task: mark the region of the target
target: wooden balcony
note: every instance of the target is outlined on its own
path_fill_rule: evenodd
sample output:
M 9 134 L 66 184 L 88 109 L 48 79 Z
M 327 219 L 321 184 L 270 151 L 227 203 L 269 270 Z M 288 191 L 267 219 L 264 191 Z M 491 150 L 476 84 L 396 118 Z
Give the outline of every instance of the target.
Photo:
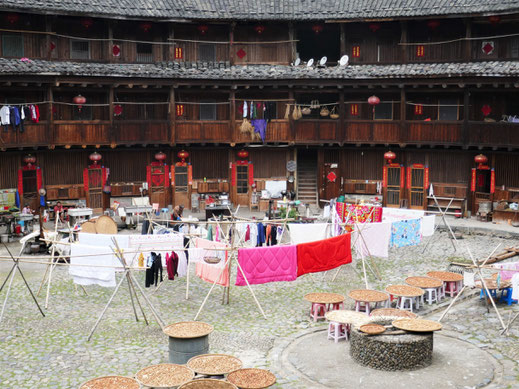
M 175 127 L 175 140 L 180 143 L 193 142 L 205 142 L 228 143 L 231 141 L 231 130 L 230 121 L 226 120 L 220 121 L 202 121 L 184 121 L 176 122 Z
M 290 133 L 290 124 L 289 120 L 283 119 L 276 119 L 270 121 L 267 126 L 265 142 L 288 142 L 292 140 L 292 137 Z M 250 134 L 245 132 L 245 133 L 240 131 L 241 121 L 236 121 L 236 126 L 233 133 L 233 142 L 238 143 L 246 143 L 259 142 L 252 140 Z
M 169 143 L 170 138 L 169 123 L 168 121 L 151 120 L 153 121 L 118 121 L 113 123 L 113 138 L 116 144 L 148 143 Z
M 406 121 L 406 134 L 405 138 L 407 143 L 416 144 L 440 144 L 459 145 L 463 143 L 462 130 L 463 125 L 462 122 L 456 122 L 436 121 L 432 122 L 418 121 Z
M 110 143 L 110 123 L 106 121 L 90 121 L 86 122 L 78 121 L 56 121 L 53 125 L 54 132 L 53 137 L 53 143 L 56 145 L 106 145 Z
M 2 142 L 2 147 L 38 146 L 44 146 L 48 144 L 51 138 L 51 134 L 47 122 L 33 123 L 27 120 L 24 122 L 24 132 L 22 133 L 18 130 L 14 132 L 12 126 L 8 126 L 8 131 L 4 132 L 3 126 L 1 126 L 0 134 Z
M 397 143 L 401 141 L 400 121 L 369 121 L 365 120 L 363 121 L 348 121 L 345 123 L 346 127 L 346 131 L 344 141 L 347 143 Z
M 509 147 L 515 147 L 519 146 L 519 123 L 495 122 L 497 123 L 477 122 L 469 122 L 468 135 L 468 144 L 475 146 Z

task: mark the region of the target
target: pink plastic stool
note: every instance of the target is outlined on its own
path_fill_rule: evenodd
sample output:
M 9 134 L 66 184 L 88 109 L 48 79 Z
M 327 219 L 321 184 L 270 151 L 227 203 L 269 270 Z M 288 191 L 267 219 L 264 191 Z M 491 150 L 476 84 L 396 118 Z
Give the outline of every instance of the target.
M 327 310 L 326 304 L 318 303 L 312 303 L 312 305 L 310 313 L 310 317 L 313 318 L 314 322 L 318 320 L 319 319 L 324 319 L 326 314 Z

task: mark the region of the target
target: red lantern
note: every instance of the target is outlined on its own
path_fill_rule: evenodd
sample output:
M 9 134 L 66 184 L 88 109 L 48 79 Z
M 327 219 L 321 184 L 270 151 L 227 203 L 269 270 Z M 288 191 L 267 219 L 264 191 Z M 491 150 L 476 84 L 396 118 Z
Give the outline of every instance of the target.
M 17 23 L 19 19 L 19 15 L 15 13 L 8 13 L 6 17 L 7 21 L 12 25 Z
M 122 114 L 123 110 L 122 105 L 118 104 L 114 106 L 114 116 L 120 116 Z
M 478 169 L 480 169 L 488 162 L 488 158 L 484 155 L 482 154 L 478 154 L 480 155 L 475 156 L 474 160 L 478 165 Z
M 80 22 L 82 26 L 86 29 L 89 29 L 93 24 L 93 20 L 90 18 L 82 18 Z
M 312 31 L 316 34 L 318 34 L 322 32 L 323 30 L 323 26 L 320 24 L 316 24 L 312 26 Z
M 486 104 L 482 106 L 481 111 L 486 118 L 489 114 L 490 114 L 492 110 L 490 106 L 487 104 Z
M 370 23 L 369 25 L 369 29 L 374 33 L 376 33 L 381 27 L 380 23 Z
M 494 16 L 489 16 L 488 19 L 491 24 L 497 24 L 499 23 L 501 19 L 500 20 L 500 16 L 496 15 L 492 15 Z
M 388 162 L 386 163 L 391 164 L 394 159 L 396 158 L 396 154 L 394 152 L 390 151 L 389 151 L 385 153 L 384 154 L 384 159 Z
M 177 156 L 181 159 L 181 163 L 184 164 L 186 159 L 189 157 L 189 153 L 187 151 L 183 150 L 179 152 L 178 152 Z
M 440 25 L 440 21 L 436 20 L 430 20 L 427 22 L 427 26 L 432 30 L 435 30 Z
M 101 154 L 97 153 L 98 152 L 94 152 L 89 155 L 90 162 L 91 161 L 95 164 L 93 165 L 97 165 L 97 162 L 101 160 L 102 158 Z
M 208 26 L 206 25 L 198 25 L 197 28 L 200 33 L 200 34 L 204 35 L 206 34 L 208 30 Z
M 166 159 L 166 154 L 161 151 L 159 151 L 159 152 L 154 155 L 156 156 L 154 156 L 157 161 L 162 162 Z
M 249 155 L 249 152 L 245 150 L 241 149 L 243 150 L 240 150 L 237 154 L 238 157 L 243 160 L 247 159 Z
M 380 99 L 376 96 L 374 95 L 368 98 L 368 103 L 373 106 L 375 106 L 379 104 L 380 103 Z
M 264 32 L 265 28 L 265 26 L 261 25 L 256 25 L 254 28 L 254 29 L 258 35 L 260 35 Z
M 82 105 L 86 103 L 86 98 L 79 94 L 79 95 L 74 97 L 73 100 L 73 101 L 76 105 L 77 103 L 78 109 L 80 112 L 82 108 Z
M 26 166 L 31 167 L 36 161 L 36 157 L 30 154 L 27 154 L 23 159 L 23 161 L 28 165 Z
M 147 33 L 151 30 L 152 26 L 152 24 L 148 22 L 144 22 L 139 24 L 139 27 L 143 32 Z

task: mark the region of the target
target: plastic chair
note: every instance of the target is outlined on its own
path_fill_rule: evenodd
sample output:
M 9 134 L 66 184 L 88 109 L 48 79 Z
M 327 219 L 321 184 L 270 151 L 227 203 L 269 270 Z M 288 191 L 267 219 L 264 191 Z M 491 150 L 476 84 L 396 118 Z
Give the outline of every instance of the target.
M 335 344 L 341 339 L 345 339 L 348 340 L 348 332 L 346 328 L 345 329 L 345 325 L 337 322 L 330 321 L 328 328 L 328 335 L 327 339 L 333 339 Z

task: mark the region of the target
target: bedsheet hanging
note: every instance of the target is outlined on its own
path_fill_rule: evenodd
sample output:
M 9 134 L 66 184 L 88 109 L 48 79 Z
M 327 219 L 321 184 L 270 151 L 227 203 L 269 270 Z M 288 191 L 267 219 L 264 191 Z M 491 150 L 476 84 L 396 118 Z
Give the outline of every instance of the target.
M 421 240 L 421 219 L 410 219 L 406 220 L 396 221 L 392 223 L 391 244 L 392 247 L 397 247 L 412 246 L 420 244 Z
M 339 236 L 314 242 L 301 244 L 297 245 L 297 275 L 298 277 L 304 274 L 326 271 L 348 263 L 352 263 L 351 248 L 351 234 L 347 233 Z

